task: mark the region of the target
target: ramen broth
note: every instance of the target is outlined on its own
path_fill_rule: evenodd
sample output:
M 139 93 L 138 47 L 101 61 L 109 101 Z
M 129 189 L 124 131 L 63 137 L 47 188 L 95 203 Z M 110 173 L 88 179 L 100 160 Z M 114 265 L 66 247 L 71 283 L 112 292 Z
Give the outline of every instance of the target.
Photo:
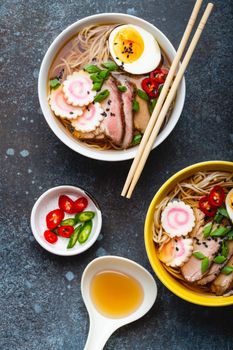
M 97 273 L 93 278 L 91 284 L 91 297 L 97 310 L 108 317 L 114 318 L 118 318 L 125 317 L 134 312 L 141 304 L 143 300 L 144 295 L 142 286 L 140 284 L 137 280 L 130 276 L 121 272 L 112 270 L 107 270 Z

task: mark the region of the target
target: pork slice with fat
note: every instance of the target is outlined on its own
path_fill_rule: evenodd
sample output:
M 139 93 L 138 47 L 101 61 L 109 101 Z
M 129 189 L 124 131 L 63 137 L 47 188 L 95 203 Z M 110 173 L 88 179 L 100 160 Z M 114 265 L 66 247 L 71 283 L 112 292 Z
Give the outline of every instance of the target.
M 225 293 L 229 292 L 233 286 L 233 272 L 227 275 L 226 275 L 222 273 L 215 279 L 211 285 L 211 291 L 217 295 L 222 295 Z M 232 258 L 228 261 L 227 266 L 233 267 L 233 257 L 230 257 Z
M 214 258 L 220 247 L 220 244 L 219 239 L 214 239 L 208 240 L 203 238 L 203 227 L 201 227 L 194 238 L 194 247 L 193 252 L 200 252 L 206 257 L 209 259 L 210 266 Z M 201 268 L 202 260 L 197 259 L 196 257 L 192 255 L 188 261 L 181 267 L 181 271 L 185 279 L 190 282 L 195 282 L 201 279 L 204 275 L 204 273 L 202 273 Z
M 200 280 L 197 283 L 200 285 L 205 285 L 208 283 L 212 282 L 220 273 L 222 268 L 226 265 L 233 254 L 233 241 L 229 241 L 228 244 L 228 258 L 224 263 L 220 264 L 213 263 L 210 269 L 206 275 Z
M 117 87 L 117 81 L 113 77 L 109 77 L 109 78 L 104 84 L 102 90 L 108 90 L 110 93 L 108 97 L 100 104 L 104 110 L 105 117 L 101 124 L 101 129 L 105 134 L 115 145 L 120 146 L 123 138 L 125 126 L 124 122 L 123 109 L 121 97 L 121 93 L 119 91 Z
M 131 81 L 127 79 L 127 76 L 119 75 L 118 74 L 117 79 L 120 85 L 124 85 L 127 89 L 126 91 L 121 93 L 121 96 L 123 104 L 123 109 L 125 124 L 125 131 L 122 143 L 122 148 L 128 148 L 130 145 L 132 141 L 133 137 L 133 112 L 132 105 L 134 97 L 134 93 L 135 87 L 134 89 L 134 84 L 130 82 Z

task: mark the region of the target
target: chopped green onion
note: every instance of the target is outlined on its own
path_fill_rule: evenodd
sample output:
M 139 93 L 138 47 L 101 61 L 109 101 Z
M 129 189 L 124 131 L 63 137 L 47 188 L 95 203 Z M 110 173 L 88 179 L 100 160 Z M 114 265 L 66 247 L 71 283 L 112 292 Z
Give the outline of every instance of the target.
M 211 232 L 212 227 L 212 223 L 208 223 L 210 224 L 206 225 L 203 231 L 203 234 L 205 238 L 209 237 L 209 236 Z
M 109 94 L 109 90 L 104 90 L 102 91 L 98 94 L 95 96 L 94 101 L 96 102 L 100 102 L 107 98 L 108 97 L 110 93 Z
M 205 255 L 202 253 L 198 251 L 196 253 L 195 251 L 192 255 L 196 257 L 197 259 L 201 260 L 205 258 Z
M 218 213 L 227 218 L 229 218 L 228 212 L 227 212 L 226 208 L 222 207 L 221 207 L 217 210 L 217 214 Z
M 91 74 L 94 73 L 100 72 L 100 68 L 99 68 L 95 65 L 88 64 L 90 65 L 86 65 L 84 68 L 84 70 Z
M 109 70 L 101 70 L 98 74 L 98 76 L 102 79 L 106 80 L 107 77 L 108 79 L 109 74 Z
M 93 85 L 92 90 L 97 91 L 99 91 L 101 88 L 103 84 L 103 81 L 99 82 L 95 82 Z
M 141 140 L 143 135 L 142 134 L 138 134 L 134 136 L 133 139 L 132 144 L 137 145 L 135 144 L 139 144 Z
M 114 62 L 110 61 L 106 62 L 101 65 L 106 68 L 110 71 L 114 71 L 118 69 L 118 67 Z
M 138 101 L 134 100 L 133 99 L 132 107 L 133 111 L 138 112 L 140 108 L 139 105 Z
M 160 94 L 164 85 L 165 84 L 161 84 L 159 87 L 158 92 Z
M 223 218 L 223 216 L 219 213 L 218 213 L 214 216 L 214 220 L 215 222 L 220 224 L 222 222 Z
M 149 101 L 149 98 L 147 94 L 145 94 L 147 93 L 140 89 L 137 89 L 137 92 L 138 96 L 147 101 Z
M 119 85 L 118 88 L 119 91 L 122 92 L 122 93 L 127 91 L 127 87 L 122 85 Z
M 59 80 L 56 78 L 51 80 L 50 81 L 50 86 L 52 89 L 56 89 L 57 88 L 61 85 Z
M 104 80 L 103 79 L 99 77 L 99 73 L 94 73 L 90 75 L 91 80 L 95 83 L 98 82 L 96 83 L 100 83 Z
M 233 267 L 226 265 L 228 266 L 223 267 L 223 270 L 222 268 L 221 273 L 225 274 L 223 275 L 228 275 L 233 272 Z
M 233 230 L 231 230 L 228 234 L 227 236 L 228 240 L 233 240 Z
M 206 257 L 202 260 L 201 265 L 201 272 L 204 273 L 208 270 L 209 266 L 209 259 Z
M 157 102 L 157 99 L 151 99 L 149 103 L 148 109 L 149 108 L 150 115 L 152 115 L 154 108 Z
M 222 264 L 226 259 L 226 257 L 222 255 L 220 255 L 216 257 L 213 259 L 214 262 L 218 264 Z
M 227 244 L 224 240 L 222 243 L 221 252 L 222 256 L 226 257 L 227 258 L 229 251 L 229 249 Z
M 231 231 L 231 228 L 227 228 L 222 226 L 218 227 L 217 229 L 210 233 L 210 236 L 213 237 L 222 237 L 226 235 L 227 233 Z

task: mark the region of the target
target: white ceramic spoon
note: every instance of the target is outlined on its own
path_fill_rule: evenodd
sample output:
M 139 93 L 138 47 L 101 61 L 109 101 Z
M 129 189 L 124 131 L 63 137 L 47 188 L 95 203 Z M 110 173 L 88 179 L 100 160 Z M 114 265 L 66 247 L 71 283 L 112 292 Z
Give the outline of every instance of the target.
M 84 350 L 102 350 L 105 344 L 112 333 L 122 326 L 132 322 L 140 318 L 149 311 L 156 299 L 157 295 L 157 286 L 151 274 L 140 265 L 133 261 L 125 258 L 114 256 L 105 256 L 93 260 L 86 268 L 83 273 L 81 283 L 81 290 L 83 299 L 89 314 L 90 324 L 89 332 L 86 344 Z M 140 282 L 144 292 L 144 298 L 137 310 L 125 317 L 121 318 L 111 318 L 101 314 L 95 307 L 90 296 L 90 284 L 93 277 L 99 272 L 105 270 L 117 270 L 133 277 Z

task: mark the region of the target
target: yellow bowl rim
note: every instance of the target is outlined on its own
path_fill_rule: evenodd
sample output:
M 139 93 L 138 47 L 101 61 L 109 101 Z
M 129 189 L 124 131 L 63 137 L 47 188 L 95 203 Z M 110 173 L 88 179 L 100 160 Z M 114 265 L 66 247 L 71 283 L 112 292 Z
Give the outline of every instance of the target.
M 159 266 L 153 257 L 153 253 L 151 247 L 151 232 L 150 222 L 153 217 L 155 204 L 158 198 L 174 180 L 183 175 L 187 172 L 194 170 L 199 167 L 214 166 L 225 166 L 233 169 L 233 162 L 227 161 L 221 161 L 216 160 L 214 161 L 207 161 L 196 163 L 192 165 L 188 166 L 177 172 L 168 179 L 159 189 L 155 194 L 150 204 L 147 212 L 146 217 L 144 228 L 144 236 L 145 246 L 148 258 L 153 269 L 155 273 L 161 282 L 173 293 L 179 297 L 191 303 L 203 306 L 208 306 L 217 307 L 231 305 L 233 304 L 233 296 L 225 297 L 207 296 L 203 296 L 192 291 L 187 288 L 180 283 L 168 273 L 167 273 L 160 262 Z

